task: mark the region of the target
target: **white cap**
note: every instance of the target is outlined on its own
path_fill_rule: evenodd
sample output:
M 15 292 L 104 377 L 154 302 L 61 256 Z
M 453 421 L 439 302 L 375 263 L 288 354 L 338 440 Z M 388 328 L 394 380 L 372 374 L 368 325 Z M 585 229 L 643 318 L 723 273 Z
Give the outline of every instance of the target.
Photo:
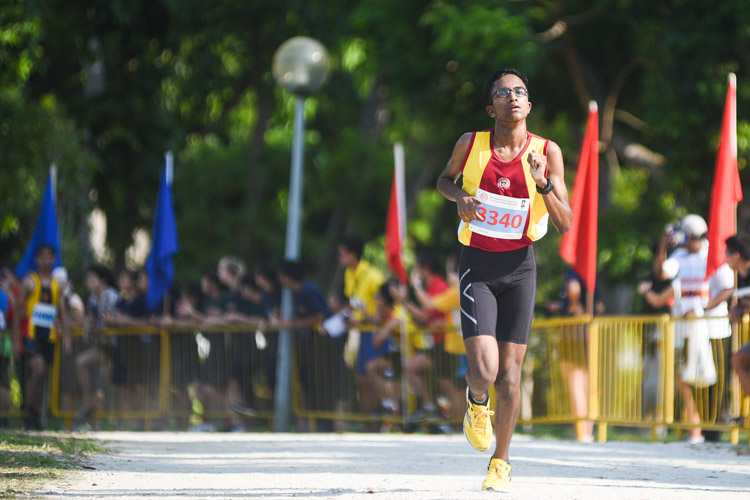
M 704 238 L 707 233 L 707 225 L 705 221 L 701 216 L 694 214 L 688 214 L 682 218 L 679 225 L 679 229 L 695 239 Z

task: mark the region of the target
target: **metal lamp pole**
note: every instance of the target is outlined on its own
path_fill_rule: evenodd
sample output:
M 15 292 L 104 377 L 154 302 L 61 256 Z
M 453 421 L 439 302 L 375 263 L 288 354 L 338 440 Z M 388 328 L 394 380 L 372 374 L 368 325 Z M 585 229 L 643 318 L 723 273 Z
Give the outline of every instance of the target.
M 277 49 L 273 59 L 273 73 L 278 83 L 296 96 L 288 209 L 285 250 L 285 260 L 299 261 L 300 245 L 305 120 L 304 113 L 305 100 L 308 95 L 322 86 L 326 79 L 328 67 L 328 55 L 324 46 L 314 39 L 303 37 L 296 37 L 286 41 Z M 292 339 L 290 330 L 281 330 L 279 334 L 277 357 L 276 382 L 274 397 L 274 431 L 283 432 L 289 429 L 291 421 L 291 405 Z M 285 287 L 282 292 L 281 314 L 284 319 L 292 319 L 294 310 L 292 291 Z

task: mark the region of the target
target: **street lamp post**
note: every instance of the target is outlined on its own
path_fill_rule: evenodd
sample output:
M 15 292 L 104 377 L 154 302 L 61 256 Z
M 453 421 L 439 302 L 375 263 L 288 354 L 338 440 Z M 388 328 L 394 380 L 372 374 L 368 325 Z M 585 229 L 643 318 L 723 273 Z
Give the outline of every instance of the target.
M 305 98 L 324 84 L 328 70 L 328 55 L 324 46 L 316 40 L 305 37 L 294 37 L 282 43 L 276 51 L 273 58 L 273 73 L 277 83 L 296 95 L 288 209 L 285 250 L 285 260 L 299 261 L 303 174 L 304 138 L 305 123 L 304 114 Z M 274 403 L 274 431 L 283 432 L 289 429 L 291 418 L 291 361 L 292 353 L 291 332 L 283 329 L 279 334 L 276 380 Z M 283 318 L 291 319 L 293 315 L 293 303 L 291 290 L 284 288 L 282 294 L 281 314 Z

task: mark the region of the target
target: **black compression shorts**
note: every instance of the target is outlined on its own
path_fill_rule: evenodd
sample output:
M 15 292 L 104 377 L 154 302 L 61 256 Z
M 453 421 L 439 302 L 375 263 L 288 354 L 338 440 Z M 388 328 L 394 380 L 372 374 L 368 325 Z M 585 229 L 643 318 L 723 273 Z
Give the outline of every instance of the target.
M 491 252 L 465 246 L 461 250 L 459 265 L 460 288 L 461 324 L 464 339 L 479 335 L 492 335 L 499 341 L 521 344 L 527 344 L 533 315 L 536 290 L 536 267 L 533 248 L 529 246 L 506 252 Z

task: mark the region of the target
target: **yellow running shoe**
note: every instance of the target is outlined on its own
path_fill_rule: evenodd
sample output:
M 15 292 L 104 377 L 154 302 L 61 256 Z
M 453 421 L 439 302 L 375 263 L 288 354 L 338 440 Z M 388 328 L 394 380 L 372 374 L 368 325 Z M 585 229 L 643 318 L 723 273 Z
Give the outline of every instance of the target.
M 482 491 L 506 491 L 510 489 L 511 483 L 511 465 L 503 460 L 498 458 L 492 458 L 488 467 L 487 476 L 482 485 Z
M 489 399 L 485 405 L 472 404 L 467 387 L 467 409 L 463 423 L 463 428 L 464 434 L 471 445 L 476 449 L 480 451 L 486 451 L 491 445 L 493 436 L 492 419 L 494 412 L 489 410 Z

